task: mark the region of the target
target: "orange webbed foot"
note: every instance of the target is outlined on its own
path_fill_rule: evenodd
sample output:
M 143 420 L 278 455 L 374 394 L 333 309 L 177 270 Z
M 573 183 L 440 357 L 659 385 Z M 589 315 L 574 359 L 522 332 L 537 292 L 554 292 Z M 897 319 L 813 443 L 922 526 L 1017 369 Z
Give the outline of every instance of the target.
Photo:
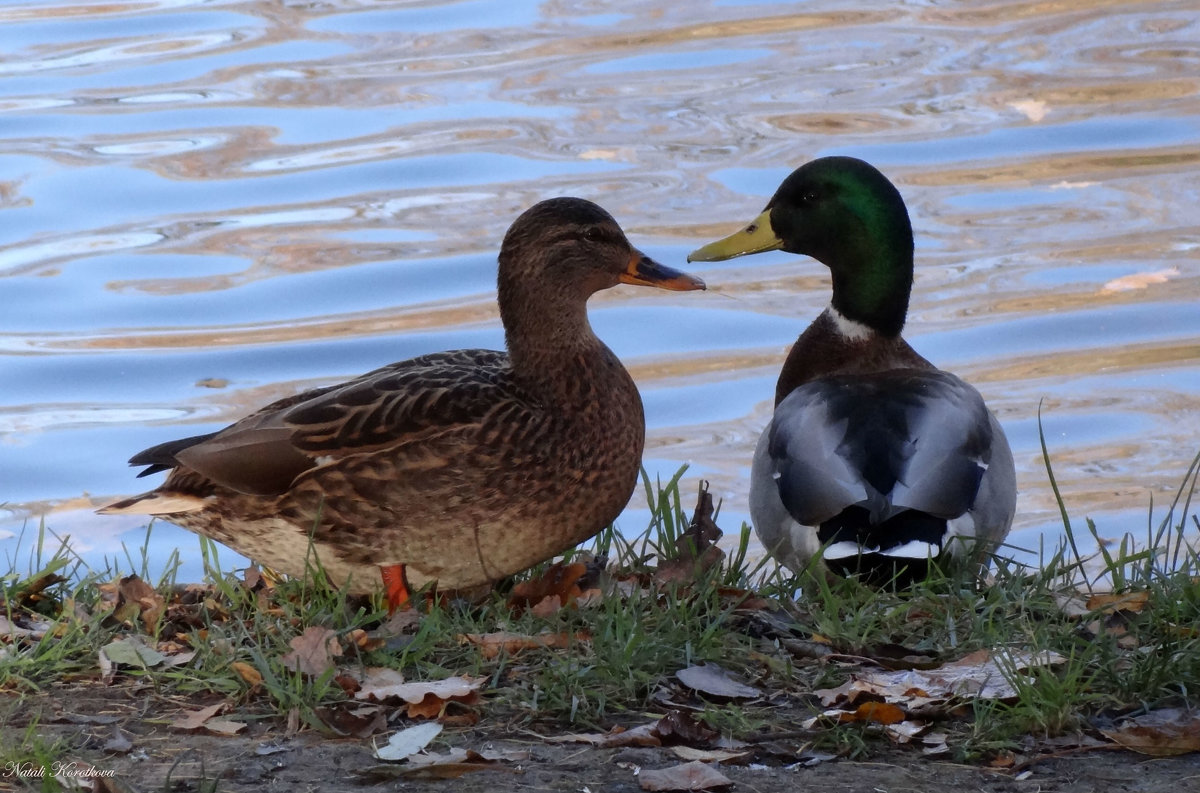
M 381 575 L 385 590 L 389 616 L 397 611 L 411 607 L 411 593 L 406 578 L 405 566 L 401 564 L 381 566 Z

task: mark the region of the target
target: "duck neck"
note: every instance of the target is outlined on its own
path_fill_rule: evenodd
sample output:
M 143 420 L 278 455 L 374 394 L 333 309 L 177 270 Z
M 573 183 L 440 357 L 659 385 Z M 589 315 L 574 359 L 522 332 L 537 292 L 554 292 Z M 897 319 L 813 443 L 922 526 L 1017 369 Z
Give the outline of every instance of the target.
M 501 283 L 499 293 L 500 311 L 514 377 L 528 390 L 543 399 L 570 405 L 586 402 L 595 379 L 609 377 L 614 371 L 624 372 L 615 356 L 595 335 L 588 320 L 585 299 L 560 293 L 549 295 L 541 291 L 536 297 L 525 294 L 522 283 Z
M 831 305 L 802 334 L 789 352 L 777 382 L 776 397 L 777 405 L 795 389 L 815 379 L 835 375 L 861 375 L 896 369 L 934 369 L 933 365 L 917 353 L 899 336 L 887 337 L 858 322 L 846 318 Z
M 848 261 L 836 262 L 830 265 L 833 280 L 832 309 L 848 323 L 867 328 L 883 337 L 894 338 L 900 335 L 905 323 L 913 279 L 913 251 L 910 235 L 908 244 L 899 246 L 863 245 L 863 249 L 849 251 Z

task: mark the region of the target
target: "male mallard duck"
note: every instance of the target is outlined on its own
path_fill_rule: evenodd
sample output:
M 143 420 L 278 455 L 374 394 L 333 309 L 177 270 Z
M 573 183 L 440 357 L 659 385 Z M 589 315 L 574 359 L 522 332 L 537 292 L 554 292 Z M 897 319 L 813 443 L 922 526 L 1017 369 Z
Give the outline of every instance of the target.
M 150 466 L 139 475 L 169 471 L 160 488 L 105 507 L 100 512 L 153 514 L 218 541 L 281 572 L 297 577 L 305 572 L 310 546 L 332 582 L 356 592 L 369 592 L 382 568 L 393 608 L 407 598 L 407 587 L 434 582 L 447 589 L 477 588 L 524 569 L 581 542 L 612 522 L 629 501 L 639 474 L 645 429 L 642 403 L 636 385 L 613 352 L 593 334 L 585 307 L 592 293 L 623 283 L 677 290 L 704 289 L 703 281 L 663 266 L 633 248 L 614 219 L 596 204 L 577 198 L 555 198 L 530 207 L 509 228 L 499 252 L 498 301 L 508 351 L 462 350 L 429 354 L 374 370 L 356 379 L 278 400 L 218 432 L 164 443 L 136 454 L 129 463 Z
M 755 448 L 749 500 L 753 523 L 765 547 L 783 563 L 800 572 L 820 551 L 828 569 L 878 582 L 924 577 L 930 561 L 978 560 L 1004 540 L 1014 516 L 1016 491 L 1013 457 L 1003 431 L 974 388 L 919 356 L 902 338 L 913 278 L 913 237 L 907 210 L 898 190 L 873 166 L 852 157 L 825 157 L 805 164 L 785 179 L 762 213 L 742 230 L 691 253 L 688 261 L 714 261 L 776 249 L 813 257 L 831 269 L 832 304 L 801 335 L 788 356 L 777 383 L 774 416 Z

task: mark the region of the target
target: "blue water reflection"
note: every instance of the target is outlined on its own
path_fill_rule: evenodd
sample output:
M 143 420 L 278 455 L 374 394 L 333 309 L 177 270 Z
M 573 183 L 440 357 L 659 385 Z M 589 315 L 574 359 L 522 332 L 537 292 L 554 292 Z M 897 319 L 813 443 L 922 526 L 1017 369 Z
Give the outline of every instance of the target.
M 0 560 L 29 550 L 12 536 L 44 521 L 92 562 L 142 543 L 145 523 L 93 516 L 95 506 L 155 484 L 124 466 L 129 455 L 156 442 L 218 428 L 268 401 L 432 350 L 503 345 L 493 297 L 496 253 L 505 229 L 522 209 L 549 195 L 584 195 L 611 210 L 636 244 L 665 263 L 683 267 L 687 251 L 750 220 L 794 166 L 823 153 L 866 157 L 897 178 L 917 229 L 918 267 L 907 336 L 920 353 L 976 382 L 1005 424 L 1016 455 L 1021 492 L 1014 545 L 1053 545 L 1062 534 L 1040 456 L 1038 406 L 1064 494 L 1078 515 L 1096 515 L 1106 536 L 1141 527 L 1149 501 L 1171 494 L 1200 443 L 1200 157 L 1200 100 L 1195 91 L 1195 17 L 1171 2 L 1117 3 L 1101 14 L 1063 14 L 1055 6 L 995 5 L 984 20 L 950 5 L 866 10 L 756 2 L 584 4 L 494 1 L 102 4 L 69 1 L 0 8 Z M 622 287 L 591 300 L 592 325 L 639 379 L 648 418 L 647 468 L 666 479 L 686 460 L 722 499 L 729 532 L 745 517 L 750 452 L 768 413 L 784 350 L 829 300 L 828 271 L 813 261 L 776 253 L 690 267 L 710 283 L 708 293 L 672 294 Z M 173 547 L 185 548 L 184 578 L 199 576 L 193 536 L 162 523 L 152 531 L 151 556 L 164 562 Z M 647 514 L 636 494 L 620 526 L 638 532 Z

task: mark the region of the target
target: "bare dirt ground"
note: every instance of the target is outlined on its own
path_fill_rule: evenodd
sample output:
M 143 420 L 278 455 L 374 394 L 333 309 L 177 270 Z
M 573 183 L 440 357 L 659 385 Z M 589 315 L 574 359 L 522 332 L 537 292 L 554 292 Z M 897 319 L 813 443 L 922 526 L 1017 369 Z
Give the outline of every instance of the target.
M 451 768 L 417 770 L 408 765 L 384 763 L 374 757 L 369 739 L 332 739 L 308 729 L 291 734 L 277 717 L 266 717 L 234 736 L 183 733 L 167 725 L 198 703 L 160 697 L 150 687 L 65 685 L 59 690 L 0 704 L 5 741 L 34 729 L 48 745 L 58 741 L 52 760 L 64 764 L 81 789 L 106 792 L 253 793 L 275 790 L 344 793 L 376 790 L 480 792 L 487 791 L 570 791 L 574 793 L 623 793 L 643 790 L 644 772 L 677 766 L 684 762 L 667 747 L 598 748 L 579 744 L 554 744 L 527 732 L 509 731 L 497 724 L 442 733 L 441 746 L 461 747 L 505 759 L 460 764 Z M 804 768 L 794 763 L 804 738 L 789 736 L 759 743 L 745 760 L 715 766 L 732 784 L 712 789 L 742 791 L 827 791 L 831 793 L 911 793 L 917 791 L 953 791 L 989 793 L 1181 793 L 1200 790 L 1200 754 L 1152 760 L 1123 750 L 1060 749 L 1056 756 L 1032 751 L 1004 769 L 979 768 L 923 757 L 917 750 L 874 741 L 870 760 L 829 759 Z M 42 789 L 37 767 L 0 769 L 0 790 Z

